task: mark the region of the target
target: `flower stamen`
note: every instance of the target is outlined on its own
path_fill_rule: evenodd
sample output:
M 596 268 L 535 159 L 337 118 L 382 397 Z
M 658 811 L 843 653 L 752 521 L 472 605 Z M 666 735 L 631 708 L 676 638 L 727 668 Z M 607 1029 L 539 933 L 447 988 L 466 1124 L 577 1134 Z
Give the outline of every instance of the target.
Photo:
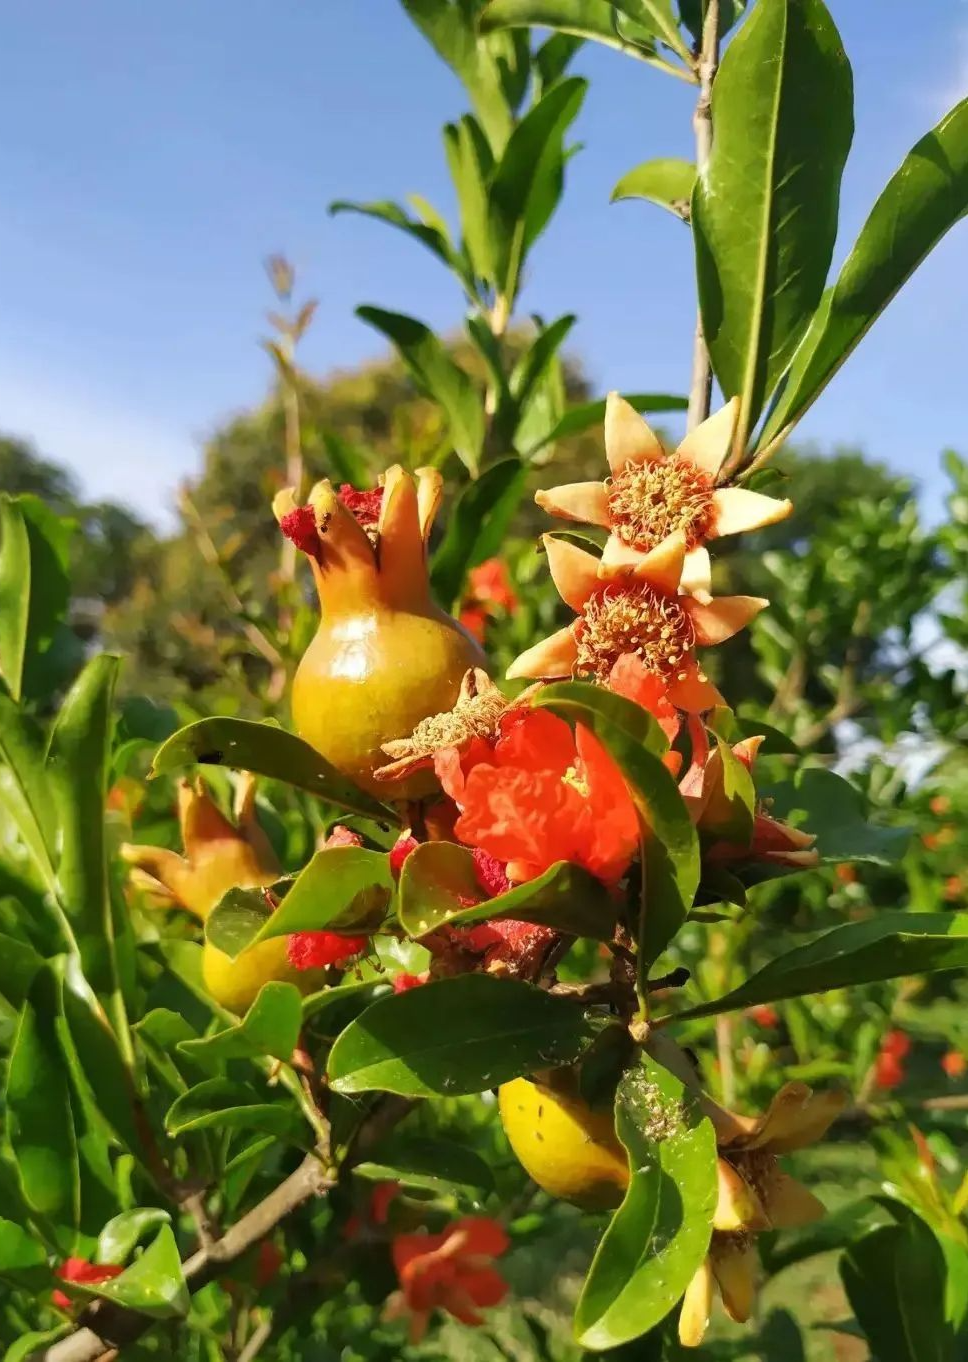
M 695 645 L 695 632 L 690 618 L 675 597 L 665 595 L 645 584 L 633 587 L 611 585 L 593 595 L 585 604 L 575 630 L 578 648 L 576 671 L 606 683 L 614 663 L 625 653 L 639 656 L 649 672 L 669 679 L 682 677 L 687 656 Z
M 715 511 L 713 498 L 714 486 L 711 477 L 688 460 L 670 456 L 664 459 L 628 464 L 608 485 L 608 509 L 612 530 L 622 542 L 642 552 L 648 552 L 677 530 L 685 535 L 687 549 L 691 550 L 711 536 Z

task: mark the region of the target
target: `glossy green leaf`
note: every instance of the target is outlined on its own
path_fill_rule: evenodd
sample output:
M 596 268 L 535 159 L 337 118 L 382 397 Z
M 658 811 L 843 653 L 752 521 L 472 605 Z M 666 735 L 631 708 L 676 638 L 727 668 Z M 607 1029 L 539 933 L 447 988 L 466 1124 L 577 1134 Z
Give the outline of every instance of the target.
M 348 810 L 384 821 L 397 822 L 396 815 L 344 777 L 307 743 L 273 724 L 218 716 L 200 720 L 181 729 L 159 748 L 152 767 L 152 775 L 166 774 L 193 765 L 215 765 L 248 771 L 295 786 Z
M 356 309 L 356 315 L 382 333 L 392 342 L 409 372 L 419 386 L 439 404 L 446 418 L 454 450 L 470 471 L 475 473 L 479 464 L 484 437 L 484 412 L 476 386 L 467 373 L 453 360 L 440 340 L 425 324 L 411 317 L 364 304 Z
M 405 1187 L 437 1193 L 456 1194 L 476 1200 L 494 1188 L 494 1177 L 489 1165 L 473 1150 L 449 1141 L 425 1139 L 410 1137 L 396 1137 L 389 1145 L 381 1147 L 381 1159 L 361 1162 L 353 1167 L 354 1175 L 369 1181 L 396 1181 Z
M 562 191 L 564 163 L 563 138 L 581 108 L 588 82 L 577 77 L 569 77 L 556 84 L 536 103 L 516 126 L 494 171 L 489 194 L 491 234 L 495 249 L 498 291 L 510 302 L 516 297 L 523 263 L 530 247 L 543 230 L 555 209 Z
M 440 841 L 421 844 L 406 858 L 400 878 L 398 909 L 401 923 L 407 932 L 416 938 L 438 929 L 445 922 L 457 928 L 495 919 L 513 919 L 552 927 L 561 932 L 609 942 L 614 934 L 617 905 L 600 881 L 578 866 L 563 861 L 555 863 L 541 875 L 498 896 L 472 905 L 485 894 L 476 876 L 471 852 L 464 846 Z
M 72 1291 L 89 1298 L 99 1297 L 156 1319 L 180 1318 L 188 1313 L 190 1300 L 176 1240 L 171 1227 L 163 1224 L 153 1242 L 118 1276 L 93 1286 L 71 1286 Z
M 491 465 L 474 481 L 468 482 L 460 492 L 450 510 L 444 535 L 432 559 L 431 582 L 435 596 L 446 609 L 452 608 L 461 597 L 469 570 L 499 550 L 525 490 L 527 470 L 518 458 L 507 458 Z
M 271 981 L 264 984 L 242 1020 L 236 1025 L 211 1036 L 180 1041 L 178 1049 L 205 1065 L 218 1064 L 232 1059 L 253 1058 L 267 1055 L 288 1062 L 298 1041 L 302 1020 L 302 1000 L 298 989 L 289 982 Z
M 651 964 L 666 947 L 692 907 L 700 876 L 699 844 L 693 823 L 675 780 L 660 758 L 669 745 L 657 722 L 642 707 L 587 682 L 564 682 L 544 687 L 533 703 L 589 727 L 621 769 L 647 832 L 644 838 L 643 891 L 645 895 L 644 935 L 639 944 L 642 961 Z
M 819 767 L 810 767 L 800 771 L 795 780 L 760 791 L 770 799 L 771 814 L 817 836 L 816 848 L 822 863 L 863 862 L 889 867 L 897 863 L 904 854 L 910 841 L 910 829 L 871 823 L 865 797 L 849 781 L 833 772 Z
M 679 1300 L 707 1253 L 717 1193 L 715 1134 L 696 1097 L 681 1081 L 651 1058 L 627 1071 L 616 1093 L 616 1130 L 629 1155 L 630 1181 L 626 1197 L 610 1223 L 594 1257 L 575 1312 L 575 1336 L 588 1349 L 607 1349 L 633 1340 L 656 1326 Z
M 717 736 L 716 741 L 718 757 L 722 767 L 724 808 L 722 815 L 717 817 L 715 822 L 705 821 L 703 832 L 712 840 L 723 840 L 741 845 L 748 845 L 752 838 L 757 795 L 750 770 L 734 753 L 729 742 Z
M 283 1137 L 302 1131 L 302 1119 L 294 1107 L 283 1101 L 269 1101 L 253 1087 L 224 1078 L 213 1078 L 199 1083 L 174 1101 L 166 1114 L 165 1125 L 167 1132 L 174 1137 L 205 1129 L 241 1129 L 256 1130 Z
M 45 1250 L 39 1240 L 13 1221 L 0 1218 L 0 1278 L 10 1284 L 29 1290 L 40 1290 L 47 1286 L 51 1277 Z
M 37 975 L 23 1009 L 9 1059 L 5 1097 L 7 1134 L 18 1172 L 21 1191 L 26 1202 L 36 1213 L 75 1225 L 80 1211 L 80 1173 L 68 1077 L 56 1031 L 58 1001 L 55 980 L 46 968 Z
M 112 1218 L 104 1227 L 99 1235 L 94 1261 L 103 1264 L 121 1264 L 126 1260 L 149 1231 L 170 1223 L 171 1217 L 168 1211 L 158 1207 L 147 1207 L 128 1210 Z
M 592 1037 L 592 1027 L 578 1006 L 520 981 L 488 975 L 470 974 L 429 983 L 373 1004 L 339 1036 L 330 1054 L 328 1070 L 331 1085 L 339 1092 L 389 1091 L 406 1096 L 455 1096 L 480 1092 L 538 1068 L 572 1063 Z
M 114 690 L 120 659 L 104 653 L 91 660 L 71 688 L 62 705 L 51 732 L 46 759 L 46 774 L 57 817 L 59 852 L 56 865 L 59 898 L 72 925 L 86 974 L 96 991 L 107 994 L 116 988 L 116 969 L 113 957 L 113 928 L 109 898 L 105 845 L 104 806 L 107 790 Z
M 205 922 L 205 937 L 215 948 L 234 959 L 251 945 L 272 914 L 264 889 L 254 887 L 248 889 L 234 888 L 228 891 L 210 913 Z
M 744 26 L 726 50 L 713 90 L 714 145 L 707 172 L 698 179 L 691 207 L 702 318 L 715 371 L 726 396 L 740 395 L 741 405 L 735 447 L 742 450 L 764 402 L 786 368 L 820 301 L 836 238 L 840 182 L 853 131 L 851 72 L 838 33 L 822 0 L 759 0 Z
M 614 8 L 637 25 L 652 32 L 657 39 L 688 63 L 691 59 L 691 53 L 680 32 L 678 17 L 673 11 L 672 0 L 612 0 Z
M 489 285 L 496 281 L 496 263 L 488 220 L 488 185 L 494 162 L 492 150 L 476 119 L 467 113 L 457 123 L 445 125 L 443 131 L 444 147 L 450 173 L 457 197 L 463 243 L 474 277 Z
M 968 913 L 917 913 L 882 911 L 865 922 L 847 923 L 775 958 L 736 989 L 721 997 L 677 1015 L 677 1019 L 712 1015 L 762 1003 L 895 978 L 968 967 Z
M 394 884 L 388 854 L 359 847 L 343 846 L 322 849 L 316 852 L 306 866 L 293 881 L 281 904 L 262 925 L 256 938 L 257 942 L 299 931 L 333 930 L 351 932 L 374 931 L 384 919 Z
M 876 202 L 833 287 L 828 290 L 793 359 L 788 380 L 762 431 L 760 447 L 782 439 L 812 404 L 909 277 L 952 226 L 968 212 L 968 99 L 964 99 L 915 145 Z
M 669 158 L 659 158 L 643 162 L 624 175 L 618 182 L 612 192 L 611 198 L 613 202 L 634 198 L 646 199 L 670 211 L 679 218 L 689 218 L 690 202 L 696 178 L 696 169 L 693 163 L 681 159 Z
M 632 56 L 647 60 L 656 54 L 653 30 L 625 21 L 610 0 L 490 0 L 483 12 L 480 23 L 483 32 L 492 32 L 505 27 L 538 26 L 596 41 Z
M 41 876 L 52 892 L 55 886 L 51 855 L 56 833 L 55 810 L 44 772 L 44 746 L 42 733 L 35 721 L 18 707 L 4 690 L 0 687 L 0 755 L 4 764 L 0 766 L 0 805 L 17 828 Z
M 531 458 L 549 445 L 603 424 L 606 404 L 606 398 L 575 405 L 541 438 L 527 448 L 524 456 Z M 647 393 L 627 393 L 621 395 L 638 411 L 644 413 L 658 413 L 687 410 L 688 402 L 686 398 L 672 395 Z
M 566 314 L 547 326 L 540 329 L 536 338 L 515 364 L 509 379 L 510 394 L 522 408 L 527 403 L 534 390 L 541 382 L 577 319 L 574 314 Z
M 359 982 L 343 983 L 322 989 L 303 998 L 303 1017 L 305 1021 L 312 1021 L 314 1031 L 325 1036 L 335 1037 L 343 1027 L 373 1002 L 391 992 L 390 985 L 382 980 L 368 980 Z
M 30 611 L 30 546 L 26 522 L 19 502 L 3 494 L 0 498 L 0 673 L 13 699 L 20 700 Z

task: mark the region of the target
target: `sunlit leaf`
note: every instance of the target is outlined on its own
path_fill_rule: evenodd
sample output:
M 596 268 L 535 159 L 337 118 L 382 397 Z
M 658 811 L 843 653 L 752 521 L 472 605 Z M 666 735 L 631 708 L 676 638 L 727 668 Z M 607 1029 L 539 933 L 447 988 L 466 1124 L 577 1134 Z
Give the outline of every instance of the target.
M 218 1064 L 232 1059 L 251 1058 L 266 1055 L 288 1062 L 298 1041 L 302 1020 L 302 998 L 294 984 L 278 981 L 268 981 L 261 989 L 242 1020 L 236 1025 L 210 1036 L 180 1041 L 179 1048 L 183 1053 L 204 1064 Z
M 689 217 L 690 203 L 696 177 L 695 165 L 685 160 L 670 158 L 647 160 L 626 173 L 618 182 L 612 192 L 612 202 L 635 198 L 646 199 L 670 211 L 678 217 Z

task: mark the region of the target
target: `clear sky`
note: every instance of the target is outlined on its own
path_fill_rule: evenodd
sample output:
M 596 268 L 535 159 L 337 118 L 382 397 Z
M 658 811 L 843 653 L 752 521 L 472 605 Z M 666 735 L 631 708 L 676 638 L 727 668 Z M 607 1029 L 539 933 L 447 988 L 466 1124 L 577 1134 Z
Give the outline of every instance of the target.
M 165 518 L 177 482 L 197 465 L 199 443 L 225 416 L 262 398 L 270 374 L 257 342 L 270 293 L 260 263 L 269 251 L 285 250 L 322 306 L 302 358 L 317 373 L 378 355 L 381 340 L 352 315 L 359 302 L 379 303 L 448 329 L 461 320 L 461 295 L 431 255 L 391 229 L 353 217 L 328 218 L 327 203 L 335 197 L 384 198 L 419 190 L 450 214 L 452 206 L 438 128 L 464 108 L 463 91 L 390 0 L 10 0 L 0 21 L 4 52 L 0 113 L 0 430 L 32 437 L 44 453 L 73 467 L 89 494 L 124 500 L 155 518 Z M 570 164 L 564 209 L 535 253 L 524 305 L 547 316 L 577 311 L 574 345 L 597 388 L 685 391 L 693 317 L 691 253 L 686 229 L 644 202 L 608 205 L 610 189 L 623 172 L 647 156 L 691 154 L 691 89 L 614 52 L 588 48 L 576 65 L 593 83 L 575 134 L 585 148 Z M 957 226 L 870 335 L 800 429 L 812 440 L 856 443 L 921 480 L 931 504 L 938 496 L 937 458 L 945 445 L 968 450 L 968 228 Z M 914 141 L 968 89 L 968 0 L 828 0 L 855 68 L 858 128 L 846 176 L 838 259 L 842 258 L 876 194 Z

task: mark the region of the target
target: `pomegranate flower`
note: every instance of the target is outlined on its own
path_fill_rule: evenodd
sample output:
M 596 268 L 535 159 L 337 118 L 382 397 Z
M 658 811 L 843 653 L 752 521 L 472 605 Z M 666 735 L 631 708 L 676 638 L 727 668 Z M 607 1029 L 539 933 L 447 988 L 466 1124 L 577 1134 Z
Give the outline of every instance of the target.
M 286 953 L 289 964 L 298 971 L 303 971 L 343 965 L 366 950 L 370 939 L 365 935 L 349 935 L 328 931 L 301 931 L 286 936 Z
M 241 779 L 237 788 L 234 826 L 219 810 L 201 780 L 181 780 L 178 791 L 178 817 L 185 855 L 160 847 L 123 844 L 119 854 L 132 866 L 131 882 L 146 894 L 149 902 L 159 906 L 182 907 L 203 921 L 229 889 L 268 886 L 278 878 L 282 870 L 255 815 L 255 779 L 248 774 Z
M 683 1346 L 698 1347 L 708 1326 L 714 1288 L 718 1288 L 728 1315 L 736 1322 L 745 1323 L 754 1309 L 758 1258 L 753 1236 L 762 1230 L 795 1228 L 812 1223 L 824 1215 L 824 1206 L 809 1190 L 780 1168 L 778 1157 L 820 1140 L 846 1104 L 844 1094 L 834 1091 L 815 1093 L 805 1084 L 796 1081 L 783 1086 L 764 1115 L 757 1117 L 738 1116 L 705 1097 L 703 1106 L 717 1133 L 719 1196 L 713 1219 L 713 1232 L 708 1256 L 686 1289 L 679 1320 L 679 1340 Z
M 505 863 L 507 878 L 515 884 L 537 877 L 561 859 L 580 865 L 609 885 L 618 881 L 627 869 L 639 843 L 639 819 L 620 770 L 592 734 L 579 723 L 573 733 L 567 722 L 541 709 L 513 710 L 503 718 L 496 742 L 472 744 L 462 752 L 452 748 L 439 753 L 434 764 L 441 784 L 462 811 L 454 830 L 459 839 Z
M 648 554 L 639 554 L 611 536 L 600 559 L 567 541 L 544 535 L 551 575 L 562 598 L 577 614 L 575 622 L 518 656 L 507 672 L 509 678 L 527 677 L 549 679 L 578 675 L 605 683 L 622 654 L 635 654 L 649 671 L 666 683 L 671 704 L 688 712 L 701 712 L 723 702 L 722 697 L 701 671 L 694 650 L 724 642 L 748 624 L 769 602 L 761 598 L 741 596 L 712 599 L 704 589 L 693 595 L 680 593 L 685 565 L 686 539 L 680 531 L 666 538 Z
M 710 539 L 760 528 L 781 521 L 791 513 L 792 503 L 736 487 L 716 488 L 716 479 L 731 447 L 739 405 L 735 398 L 686 436 L 674 452 L 667 452 L 644 419 L 614 391 L 608 395 L 605 419 L 605 446 L 610 475 L 606 480 L 565 485 L 538 492 L 535 499 L 540 506 L 556 517 L 607 527 L 624 545 L 643 554 L 651 552 L 671 534 L 683 534 L 687 550 L 693 551 Z
M 485 1322 L 479 1310 L 500 1304 L 507 1294 L 508 1285 L 493 1266 L 493 1261 L 508 1250 L 509 1240 L 503 1228 L 494 1220 L 484 1217 L 468 1217 L 457 1221 L 440 1234 L 419 1233 L 396 1235 L 392 1245 L 392 1256 L 401 1289 L 388 1300 L 386 1317 L 391 1319 L 410 1314 L 410 1340 L 415 1343 L 423 1338 L 434 1309 L 444 1310 L 465 1325 L 478 1326 Z
M 463 601 L 459 621 L 479 642 L 483 642 L 488 621 L 495 615 L 495 609 L 509 611 L 517 607 L 518 599 L 511 584 L 506 564 L 500 558 L 490 558 L 471 570 L 468 576 L 468 587 Z
M 112 1264 L 95 1264 L 85 1259 L 77 1257 L 69 1257 L 57 1270 L 56 1276 L 65 1282 L 86 1285 L 95 1285 L 120 1275 L 124 1270 L 123 1266 Z M 75 1302 L 63 1291 L 56 1289 L 52 1297 L 53 1305 L 68 1312 L 74 1307 Z

